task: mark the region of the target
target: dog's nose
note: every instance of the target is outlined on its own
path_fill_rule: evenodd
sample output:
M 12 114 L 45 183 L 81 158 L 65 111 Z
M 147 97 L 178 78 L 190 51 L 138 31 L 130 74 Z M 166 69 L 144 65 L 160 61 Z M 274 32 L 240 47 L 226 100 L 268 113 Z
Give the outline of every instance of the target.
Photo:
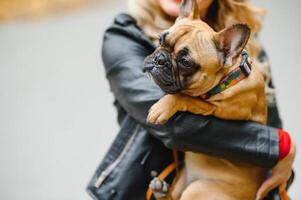
M 166 58 L 163 53 L 161 53 L 155 57 L 155 59 L 156 63 L 160 65 L 164 65 L 166 62 Z

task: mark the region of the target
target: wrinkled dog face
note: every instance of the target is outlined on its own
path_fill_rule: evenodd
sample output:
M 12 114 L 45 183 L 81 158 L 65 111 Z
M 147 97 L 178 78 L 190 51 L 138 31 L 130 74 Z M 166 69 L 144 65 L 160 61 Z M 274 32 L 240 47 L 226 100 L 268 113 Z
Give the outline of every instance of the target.
M 199 96 L 205 93 L 215 86 L 225 74 L 231 66 L 236 63 L 239 56 L 246 44 L 250 35 L 250 31 L 247 25 L 239 24 L 234 25 L 219 32 L 216 32 L 205 23 L 198 18 L 197 7 L 193 0 L 185 0 L 181 6 L 181 10 L 180 15 L 175 24 L 169 29 L 163 32 L 160 36 L 160 44 L 153 54 L 152 54 L 145 59 L 144 70 L 150 73 L 156 83 L 167 93 L 173 94 L 179 92 L 193 96 Z

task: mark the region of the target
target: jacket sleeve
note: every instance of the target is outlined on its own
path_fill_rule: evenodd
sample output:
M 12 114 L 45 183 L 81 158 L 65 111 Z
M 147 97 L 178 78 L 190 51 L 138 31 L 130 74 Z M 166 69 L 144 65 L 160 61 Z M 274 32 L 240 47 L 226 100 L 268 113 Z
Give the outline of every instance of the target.
M 134 24 L 126 25 L 126 26 L 116 23 L 106 30 L 103 41 L 102 56 L 107 78 L 110 84 L 111 89 L 116 99 L 126 111 L 132 117 L 148 130 L 153 135 L 162 141 L 167 147 L 178 150 L 185 151 L 190 151 L 207 154 L 227 159 L 246 162 L 265 167 L 272 167 L 277 163 L 279 155 L 279 147 L 276 129 L 268 126 L 264 126 L 253 122 L 245 121 L 228 121 L 209 116 L 194 115 L 188 112 L 179 112 L 165 125 L 157 126 L 146 123 L 146 118 L 150 107 L 165 94 L 162 91 L 147 75 L 142 72 L 144 58 L 155 50 L 151 43 L 146 41 L 145 37 Z

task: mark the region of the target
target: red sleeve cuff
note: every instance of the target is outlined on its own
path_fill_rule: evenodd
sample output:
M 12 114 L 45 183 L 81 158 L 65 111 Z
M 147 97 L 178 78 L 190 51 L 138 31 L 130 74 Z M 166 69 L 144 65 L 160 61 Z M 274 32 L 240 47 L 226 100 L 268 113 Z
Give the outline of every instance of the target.
M 290 151 L 291 145 L 291 139 L 289 133 L 281 129 L 277 129 L 279 140 L 279 160 L 281 160 L 287 156 Z

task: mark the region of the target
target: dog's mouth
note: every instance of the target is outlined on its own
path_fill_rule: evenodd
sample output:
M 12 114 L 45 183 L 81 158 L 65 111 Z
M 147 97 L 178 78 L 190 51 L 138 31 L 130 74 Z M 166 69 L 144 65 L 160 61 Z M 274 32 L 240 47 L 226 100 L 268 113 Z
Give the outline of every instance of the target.
M 176 67 L 173 67 L 172 60 L 170 54 L 170 53 L 165 50 L 160 49 L 156 51 L 145 59 L 144 63 L 144 67 L 143 71 L 149 73 L 152 77 L 155 82 L 163 91 L 167 93 L 172 94 L 178 93 L 182 89 L 178 72 Z

